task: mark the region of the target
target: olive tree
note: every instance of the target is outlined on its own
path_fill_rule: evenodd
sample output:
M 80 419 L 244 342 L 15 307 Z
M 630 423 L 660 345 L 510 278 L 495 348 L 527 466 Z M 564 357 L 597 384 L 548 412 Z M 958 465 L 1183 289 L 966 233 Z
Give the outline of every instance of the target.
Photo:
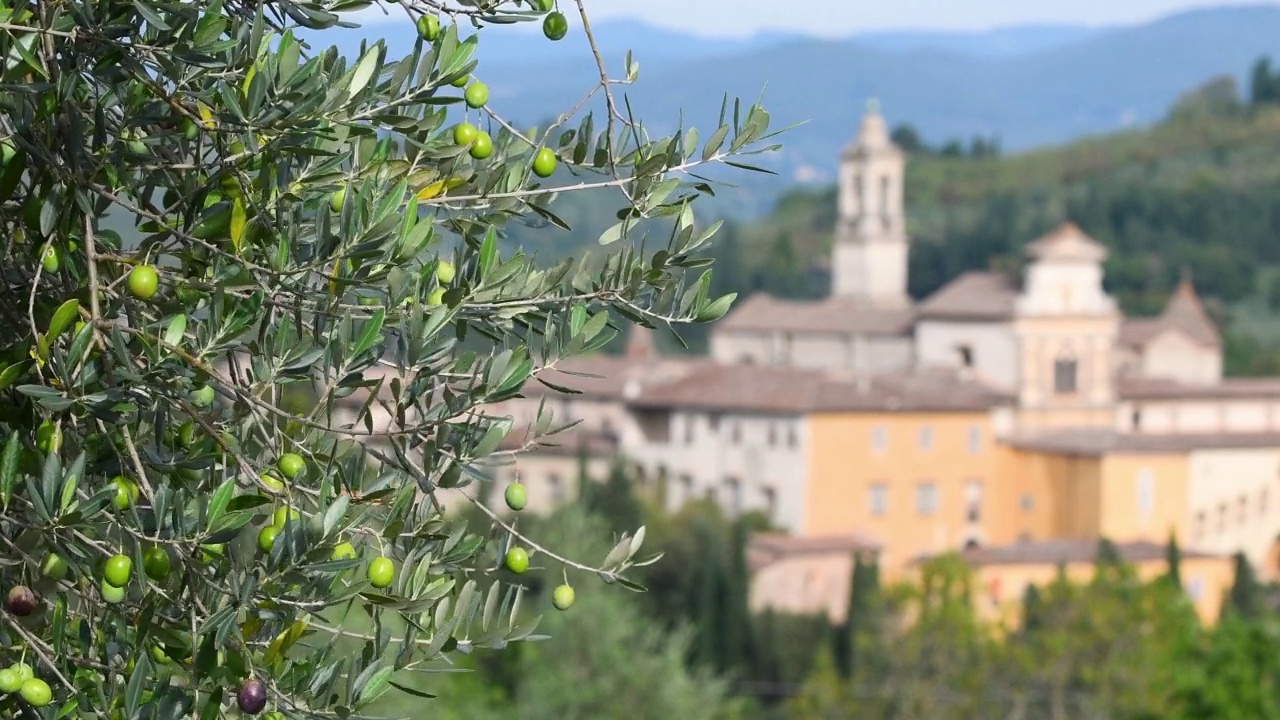
M 698 168 L 767 149 L 768 115 L 760 106 L 722 108 L 720 124 L 702 138 L 690 127 L 655 140 L 632 115 L 622 87 L 637 76 L 634 60 L 583 52 L 601 76 L 579 104 L 545 127 L 525 127 L 489 104 L 478 60 L 511 22 L 539 22 L 548 42 L 592 33 L 582 1 L 562 9 L 579 19 L 574 30 L 551 0 L 408 0 L 387 7 L 418 40 L 408 57 L 390 58 L 381 40 L 347 56 L 320 42 L 369 4 L 363 0 L 0 0 L 0 582 L 7 598 L 0 616 L 0 716 L 169 718 L 269 712 L 285 717 L 361 717 L 381 694 L 423 691 L 391 677 L 445 666 L 452 655 L 529 639 L 544 608 L 522 606 L 521 576 L 539 572 L 540 556 L 565 565 L 553 607 L 572 605 L 574 580 L 629 587 L 626 571 L 643 562 L 643 528 L 623 536 L 604 558 L 573 558 L 522 534 L 511 514 L 482 504 L 478 491 L 504 440 L 518 431 L 528 448 L 567 424 L 544 409 L 527 430 L 490 411 L 566 357 L 596 351 L 611 338 L 614 317 L 653 326 L 715 320 L 727 311 L 733 296 L 711 297 L 705 250 L 715 228 L 695 227 L 690 203 L 711 189 Z M 620 211 L 594 251 L 549 267 L 502 242 L 509 222 L 562 224 L 552 209 L 558 193 L 610 189 Z M 467 527 L 441 499 L 443 489 L 476 505 L 486 524 Z

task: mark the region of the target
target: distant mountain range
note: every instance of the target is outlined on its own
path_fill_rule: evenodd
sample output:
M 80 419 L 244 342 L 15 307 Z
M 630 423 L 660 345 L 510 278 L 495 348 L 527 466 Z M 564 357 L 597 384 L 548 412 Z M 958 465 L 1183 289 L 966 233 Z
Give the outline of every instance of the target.
M 977 32 L 881 32 L 836 41 L 789 34 L 766 34 L 744 39 L 709 39 L 632 23 L 602 23 L 594 30 L 613 73 L 619 74 L 626 49 L 633 50 L 642 67 L 640 80 L 626 90 L 636 113 L 656 132 L 666 132 L 682 114 L 686 122 L 709 132 L 725 91 L 750 103 L 762 95 L 778 126 L 807 122 L 782 137 L 785 149 L 766 163 L 783 175 L 758 189 L 768 195 L 798 180 L 830 182 L 837 152 L 852 137 L 868 97 L 878 97 L 890 123 L 911 122 L 929 142 L 997 135 L 1007 151 L 1060 143 L 1076 138 L 1152 122 L 1162 118 L 1180 94 L 1213 78 L 1228 74 L 1244 80 L 1252 63 L 1263 54 L 1280 55 L 1280 6 L 1260 5 L 1193 10 L 1141 25 L 1112 27 L 1024 26 Z M 485 29 L 477 74 L 490 85 L 492 106 L 523 124 L 541 123 L 574 103 L 597 77 L 580 29 L 559 44 L 545 41 L 532 23 L 527 27 Z M 386 37 L 393 57 L 409 51 L 414 40 L 412 27 L 405 22 L 376 23 L 324 37 L 349 52 L 364 38 Z

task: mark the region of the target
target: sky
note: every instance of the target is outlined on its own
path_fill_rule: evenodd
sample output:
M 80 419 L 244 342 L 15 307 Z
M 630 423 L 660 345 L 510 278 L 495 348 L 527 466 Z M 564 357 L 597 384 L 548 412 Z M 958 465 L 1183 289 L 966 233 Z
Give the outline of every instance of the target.
M 1280 4 L 1278 0 L 593 0 L 585 0 L 589 17 L 594 21 L 637 19 L 650 24 L 707 36 L 742 37 L 761 31 L 792 31 L 819 36 L 842 37 L 865 31 L 908 29 L 973 30 L 1012 25 L 1055 23 L 1102 25 L 1138 23 L 1188 9 L 1228 5 Z M 566 11 L 573 0 L 558 0 Z M 360 20 L 376 22 L 366 11 Z
M 788 30 L 826 36 L 846 36 L 860 31 L 898 29 L 978 29 L 1019 24 L 1060 23 L 1097 25 L 1138 23 L 1192 8 L 1231 5 L 1280 4 L 1252 0 L 986 0 L 587 0 L 588 15 L 594 20 L 634 18 L 665 27 L 678 27 L 706 35 L 740 36 L 763 30 Z

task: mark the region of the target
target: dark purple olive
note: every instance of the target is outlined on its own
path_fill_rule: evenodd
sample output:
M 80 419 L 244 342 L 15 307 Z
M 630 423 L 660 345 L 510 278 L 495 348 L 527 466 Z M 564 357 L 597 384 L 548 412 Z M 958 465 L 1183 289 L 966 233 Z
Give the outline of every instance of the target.
M 261 681 L 255 678 L 249 678 L 242 683 L 236 697 L 238 707 L 242 712 L 252 715 L 260 713 L 265 707 L 267 699 L 266 687 Z
M 11 614 L 21 617 L 31 615 L 37 609 L 38 601 L 36 596 L 28 587 L 19 585 L 12 588 L 7 594 L 5 608 Z

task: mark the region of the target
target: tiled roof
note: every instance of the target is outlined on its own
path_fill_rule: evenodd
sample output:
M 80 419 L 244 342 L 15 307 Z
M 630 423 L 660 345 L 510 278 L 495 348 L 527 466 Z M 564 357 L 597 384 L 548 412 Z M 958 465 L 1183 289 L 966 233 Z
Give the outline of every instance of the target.
M 775 554 L 796 554 L 823 553 L 839 551 L 872 550 L 879 550 L 882 544 L 871 536 L 857 532 L 847 534 L 820 536 L 796 536 L 779 533 L 758 533 L 751 536 L 749 544 L 751 548 L 764 552 Z
M 1014 403 L 1014 397 L 973 379 L 964 377 L 954 369 L 938 368 L 889 373 L 876 376 L 863 384 L 850 376 L 833 378 L 822 385 L 814 404 L 814 409 L 820 411 L 966 412 L 988 410 L 994 407 Z
M 967 320 L 1007 320 L 1012 318 L 1017 295 L 1017 291 L 1010 279 L 1003 274 L 988 272 L 968 272 L 958 277 L 925 299 L 919 307 L 919 314 L 921 318 Z
M 861 380 L 851 374 L 781 367 L 738 364 L 709 364 L 673 382 L 647 385 L 631 402 L 636 408 L 680 407 L 729 411 L 798 414 L 809 412 L 838 412 L 981 411 L 1012 401 L 1010 397 L 973 380 L 964 379 L 952 370 L 918 370 L 888 373 Z
M 1212 347 L 1221 347 L 1222 339 L 1216 325 L 1209 315 L 1188 277 L 1184 277 L 1178 288 L 1171 297 L 1160 319 L 1168 327 L 1173 327 L 1183 331 L 1198 343 Z
M 1065 539 L 1060 540 L 1037 541 L 998 546 L 973 548 L 960 552 L 960 557 L 972 566 L 1011 565 L 1050 565 L 1094 562 L 1097 558 L 1100 541 L 1093 539 Z M 1117 552 L 1124 561 L 1134 563 L 1161 560 L 1166 557 L 1166 548 L 1162 544 L 1146 541 L 1116 543 Z M 1213 558 L 1221 556 L 1183 548 L 1180 555 L 1184 558 Z M 918 557 L 915 562 L 921 562 L 928 557 Z
M 1052 454 L 1083 456 L 1099 456 L 1111 454 L 1176 454 L 1202 449 L 1280 448 L 1280 433 L 1198 434 L 1157 434 L 1123 433 L 1110 430 L 1090 429 L 1065 429 L 1033 435 L 1019 435 L 1009 438 L 1009 444 L 1014 448 Z
M 557 433 L 543 436 L 537 439 L 536 444 L 521 454 L 540 455 L 575 455 L 584 448 L 591 457 L 608 457 L 616 454 L 618 450 L 618 440 L 599 432 L 592 431 L 580 424 Z M 526 426 L 512 427 L 512 429 L 499 445 L 499 450 L 506 451 L 518 450 L 531 440 L 530 428 Z
M 1189 278 L 1184 278 L 1170 298 L 1162 314 L 1153 318 L 1136 318 L 1126 319 L 1121 326 L 1120 340 L 1123 345 L 1140 348 L 1168 329 L 1180 331 L 1196 343 L 1213 348 L 1222 347 L 1222 339 L 1219 330 L 1204 306 Z
M 1246 399 L 1268 400 L 1280 399 L 1280 378 L 1225 378 L 1214 384 L 1198 385 L 1157 378 L 1121 377 L 1117 383 L 1119 398 L 1126 400 L 1201 400 Z
M 822 372 L 781 367 L 738 364 L 716 364 L 706 366 L 675 381 L 645 386 L 631 401 L 634 406 L 643 408 L 690 407 L 713 410 L 750 411 L 799 414 L 812 408 L 825 376 Z
M 1106 247 L 1087 235 L 1073 222 L 1065 222 L 1050 232 L 1028 245 L 1026 249 L 1029 256 L 1036 259 L 1067 260 L 1077 260 L 1100 262 L 1106 258 L 1108 254 Z
M 898 309 L 874 308 L 855 298 L 836 296 L 814 301 L 782 300 L 763 293 L 756 293 L 740 304 L 715 326 L 716 331 L 783 331 L 814 333 L 880 335 L 901 336 L 909 334 L 914 320 L 914 312 L 910 308 Z
M 700 358 L 639 358 L 624 356 L 598 355 L 565 359 L 558 362 L 553 369 L 541 371 L 537 376 L 557 387 L 579 391 L 571 397 L 598 400 L 622 400 L 627 396 L 629 389 L 634 390 L 648 383 L 669 382 L 709 364 L 708 360 Z M 526 397 L 560 393 L 536 379 L 532 379 L 522 388 Z
M 777 533 L 759 533 L 751 536 L 747 546 L 748 563 L 753 571 L 785 559 L 804 556 L 839 553 L 850 556 L 855 552 L 877 552 L 883 547 L 879 541 L 865 534 L 855 532 L 847 534 L 811 537 L 800 537 Z

